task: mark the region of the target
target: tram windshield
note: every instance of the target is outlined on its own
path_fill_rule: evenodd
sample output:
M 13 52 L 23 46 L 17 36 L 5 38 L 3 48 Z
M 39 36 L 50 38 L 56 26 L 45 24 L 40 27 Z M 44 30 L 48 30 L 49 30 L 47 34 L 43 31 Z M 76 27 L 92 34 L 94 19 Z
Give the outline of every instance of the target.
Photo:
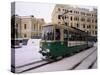
M 54 35 L 53 26 L 45 26 L 43 27 L 42 38 L 44 40 L 54 40 Z
M 60 34 L 61 36 L 60 32 L 60 29 L 55 29 L 55 40 L 60 40 Z

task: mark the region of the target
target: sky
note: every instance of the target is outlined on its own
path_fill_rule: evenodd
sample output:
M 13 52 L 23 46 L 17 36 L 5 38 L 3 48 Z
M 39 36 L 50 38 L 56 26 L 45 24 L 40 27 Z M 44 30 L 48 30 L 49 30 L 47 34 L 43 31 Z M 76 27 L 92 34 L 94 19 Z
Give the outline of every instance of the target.
M 18 2 L 15 4 L 16 8 L 15 6 L 16 10 L 15 8 L 15 13 L 20 16 L 27 16 L 34 15 L 34 17 L 39 18 L 44 18 L 44 19 L 47 23 L 51 22 L 51 15 L 54 8 L 55 4 L 42 3 L 43 4 L 39 3 L 27 2 Z
M 15 14 L 19 15 L 20 16 L 27 16 L 34 15 L 34 17 L 39 18 L 44 18 L 44 19 L 46 23 L 50 23 L 51 21 L 51 15 L 55 6 L 55 4 L 48 3 L 50 4 L 46 3 L 40 3 L 26 2 L 16 2 L 15 7 Z M 77 6 L 83 8 L 91 9 L 94 7 L 86 6 Z

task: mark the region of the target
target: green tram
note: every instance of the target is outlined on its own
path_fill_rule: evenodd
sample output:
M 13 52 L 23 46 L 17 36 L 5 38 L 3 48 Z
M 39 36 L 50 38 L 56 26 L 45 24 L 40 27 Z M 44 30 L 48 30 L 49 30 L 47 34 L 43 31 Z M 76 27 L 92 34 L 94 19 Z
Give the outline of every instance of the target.
M 88 40 L 92 37 L 91 36 L 88 38 L 89 35 L 85 32 L 81 30 L 77 29 L 73 27 L 69 27 L 64 25 L 59 25 L 53 24 L 55 25 L 50 24 L 48 25 L 44 25 L 43 28 L 42 35 L 42 39 L 40 43 L 40 46 L 41 50 L 39 52 L 46 58 L 52 59 L 56 59 L 61 58 L 74 53 L 79 52 L 85 49 L 93 46 L 93 42 L 90 40 Z

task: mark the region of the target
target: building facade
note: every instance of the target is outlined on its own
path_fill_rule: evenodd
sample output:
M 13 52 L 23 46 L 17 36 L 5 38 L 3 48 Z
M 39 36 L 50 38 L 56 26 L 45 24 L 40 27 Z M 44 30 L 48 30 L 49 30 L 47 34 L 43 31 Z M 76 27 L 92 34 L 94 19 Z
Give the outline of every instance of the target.
M 61 4 L 57 4 L 54 8 L 54 9 L 52 13 L 52 23 L 55 24 L 61 25 L 66 24 L 68 26 L 75 27 L 79 29 L 87 32 L 91 35 L 95 37 L 96 35 L 97 37 L 97 9 L 95 8 L 92 10 L 87 9 L 85 8 L 81 8 L 73 6 L 65 5 Z
M 14 26 L 15 24 L 14 28 L 15 27 L 14 31 L 16 40 L 17 39 L 26 39 L 35 38 L 39 38 L 41 35 L 42 25 L 45 23 L 43 18 L 36 18 L 33 16 L 20 16 L 16 15 L 15 18 Z

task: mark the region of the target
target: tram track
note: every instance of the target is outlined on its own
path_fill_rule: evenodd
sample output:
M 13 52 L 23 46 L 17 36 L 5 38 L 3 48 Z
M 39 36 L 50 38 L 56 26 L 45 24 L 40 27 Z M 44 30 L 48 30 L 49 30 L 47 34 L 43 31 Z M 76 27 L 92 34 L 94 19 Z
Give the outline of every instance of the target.
M 30 65 L 41 62 L 43 60 L 38 60 L 40 61 L 37 61 L 26 64 L 19 66 L 15 66 L 11 65 L 11 67 L 15 68 L 19 68 L 24 67 Z
M 41 60 L 34 62 L 20 66 L 14 67 L 13 66 L 11 67 L 15 69 L 15 73 L 21 73 L 34 69 L 38 68 L 51 63 L 55 61 L 54 60 L 48 61 L 44 60 Z
M 32 67 L 28 69 L 24 70 L 20 72 L 17 73 L 22 73 L 30 70 L 38 68 L 48 64 L 52 62 L 48 62 L 46 63 L 45 63 Z
M 93 66 L 97 60 L 97 56 L 96 59 L 91 63 L 93 64 L 89 65 L 88 69 L 92 69 Z
M 87 56 L 80 61 L 72 67 L 69 69 L 67 70 L 73 70 L 78 67 L 81 63 L 94 53 L 96 50 L 96 49 Z M 89 65 L 88 69 L 92 67 L 92 66 L 95 62 L 97 58 L 91 63 L 93 64 Z
M 51 62 L 47 62 L 43 60 L 39 60 L 41 61 L 38 61 L 24 65 L 13 68 L 15 69 L 15 73 L 22 73 L 26 71 L 30 71 L 29 70 L 37 68 L 47 64 Z

